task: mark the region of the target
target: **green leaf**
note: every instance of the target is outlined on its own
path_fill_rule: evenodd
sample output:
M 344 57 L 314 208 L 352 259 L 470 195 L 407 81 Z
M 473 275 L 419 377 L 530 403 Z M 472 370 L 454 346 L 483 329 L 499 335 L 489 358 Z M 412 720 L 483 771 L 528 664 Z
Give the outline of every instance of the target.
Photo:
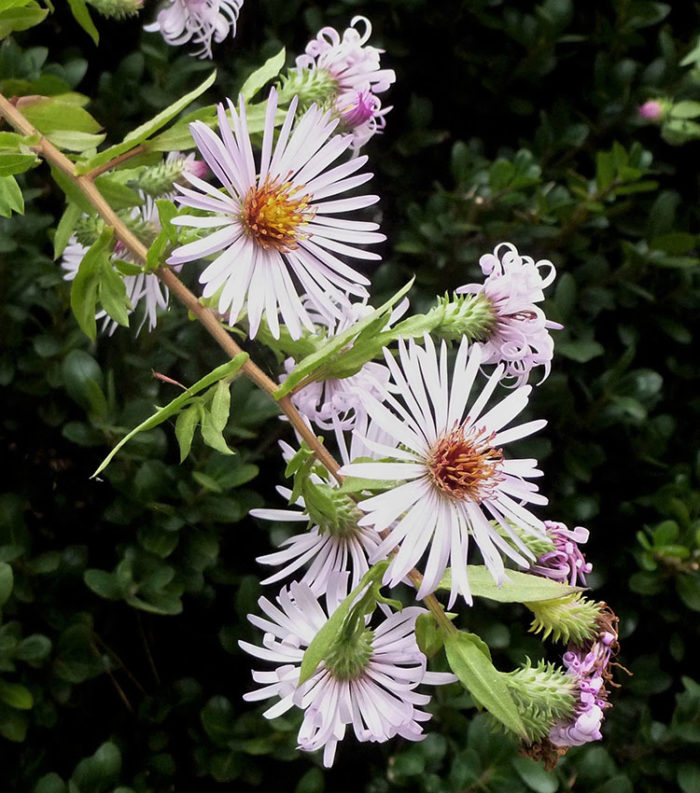
M 82 330 L 93 341 L 96 337 L 96 323 L 95 316 L 99 285 L 99 276 L 101 268 L 106 263 L 109 267 L 109 256 L 113 232 L 112 227 L 108 227 L 103 230 L 98 238 L 83 257 L 71 287 L 71 307 Z
M 31 692 L 24 686 L 20 684 L 10 682 L 0 679 L 0 700 L 16 710 L 28 710 L 32 708 L 34 703 Z
M 670 111 L 670 115 L 675 118 L 684 119 L 694 118 L 700 115 L 700 102 L 689 100 L 683 100 L 672 106 Z
M 92 39 L 96 46 L 99 42 L 99 33 L 93 22 L 86 4 L 84 0 L 67 0 L 74 18 L 83 29 Z
M 3 561 L 4 562 L 0 562 L 0 608 L 6 603 L 10 596 L 13 588 L 13 571 L 10 565 Z
M 222 428 L 218 427 L 220 417 L 215 418 L 211 412 L 205 408 L 201 408 L 201 427 L 200 427 L 202 438 L 207 445 L 223 454 L 231 455 L 235 452 L 228 447 L 222 433 Z
M 305 651 L 301 665 L 298 685 L 302 684 L 312 676 L 327 653 L 330 646 L 336 636 L 355 601 L 365 587 L 374 582 L 381 579 L 388 565 L 388 561 L 382 561 L 370 568 L 359 583 L 342 602 L 318 632 Z
M 19 214 L 24 214 L 24 202 L 21 190 L 13 176 L 7 176 L 5 177 L 0 177 L 0 216 L 5 217 L 10 217 L 13 211 Z
M 418 616 L 415 625 L 415 630 L 416 640 L 419 648 L 424 655 L 429 658 L 435 655 L 444 645 L 444 635 L 436 623 L 435 617 L 429 613 L 423 613 Z
M 11 153 L 0 153 L 0 178 L 23 172 L 34 166 L 40 162 L 39 158 L 33 154 Z
M 445 638 L 445 650 L 450 667 L 478 703 L 485 708 L 506 727 L 517 735 L 523 738 L 527 737 L 527 731 L 521 719 L 504 677 L 493 665 L 482 649 L 479 637 L 469 633 L 459 631 L 448 633 Z
M 48 9 L 43 9 L 35 2 L 24 3 L 24 7 L 13 7 L 6 9 L 0 10 L 0 39 L 7 37 L 11 32 L 25 30 L 38 24 L 45 18 L 48 13 Z
M 73 783 L 82 793 L 106 793 L 117 781 L 121 768 L 122 763 L 121 752 L 115 744 L 110 742 L 104 742 L 93 755 L 80 761 L 76 767 L 69 784 Z
M 123 446 L 137 434 L 154 428 L 184 408 L 196 394 L 223 378 L 234 376 L 249 358 L 247 353 L 241 352 L 228 362 L 218 367 L 206 375 L 164 407 L 157 410 L 155 414 L 144 421 L 125 436 L 103 461 L 92 476 L 97 476 L 110 463 L 112 459 Z
M 54 246 L 54 259 L 58 259 L 65 249 L 72 234 L 76 224 L 82 214 L 81 208 L 69 200 L 57 227 L 53 242 Z
M 410 289 L 415 279 L 411 279 L 408 283 L 380 307 L 342 333 L 332 337 L 318 350 L 301 360 L 273 396 L 277 400 L 289 393 L 298 383 L 308 376 L 316 372 L 323 366 L 351 351 L 351 344 L 361 332 L 389 313 L 394 304 L 398 302 Z
M 564 597 L 583 590 L 578 587 L 572 587 L 550 579 L 513 570 L 506 570 L 506 580 L 499 586 L 487 568 L 480 565 L 468 565 L 467 570 L 469 585 L 472 595 L 476 597 L 481 597 L 500 602 L 515 602 L 519 603 L 536 602 Z M 448 569 L 438 585 L 439 589 L 451 590 L 451 571 Z
M 38 97 L 33 101 L 22 105 L 21 110 L 26 119 L 38 129 L 42 134 L 47 135 L 55 131 L 94 133 L 100 132 L 101 127 L 100 123 L 78 104 L 71 100 L 72 96 L 60 95 L 56 97 Z
M 180 460 L 181 464 L 189 454 L 196 427 L 199 422 L 200 413 L 197 405 L 192 405 L 179 413 L 176 420 L 175 429 L 176 438 L 178 442 L 180 450 Z
M 214 388 L 214 393 L 211 405 L 211 414 L 214 425 L 221 433 L 223 431 L 227 423 L 230 411 L 230 404 L 231 400 L 230 393 L 230 383 L 225 380 L 220 380 Z
M 559 788 L 559 781 L 555 775 L 545 770 L 540 763 L 528 757 L 515 757 L 512 761 L 514 767 L 520 777 L 530 790 L 532 790 L 536 793 L 555 793 Z
M 86 214 L 91 215 L 96 212 L 78 185 L 71 179 L 56 168 L 51 167 L 51 176 L 63 191 L 69 200 L 79 207 L 82 212 Z
M 85 583 L 94 593 L 103 598 L 110 600 L 120 600 L 123 596 L 122 588 L 117 581 L 114 574 L 98 569 L 86 569 L 83 575 L 83 579 Z
M 241 88 L 240 93 L 244 98 L 248 102 L 257 94 L 264 85 L 277 76 L 284 65 L 285 59 L 285 48 L 283 47 L 277 54 L 270 58 L 259 68 L 248 77 Z
M 145 264 L 148 271 L 153 271 L 162 265 L 168 245 L 176 242 L 177 236 L 177 229 L 170 221 L 176 216 L 178 211 L 174 203 L 167 199 L 156 199 L 156 206 L 158 211 L 161 230 L 149 248 L 147 255 Z
M 66 785 L 59 775 L 54 772 L 52 772 L 40 778 L 33 789 L 32 793 L 66 793 Z
M 83 174 L 103 165 L 112 159 L 126 152 L 145 141 L 159 129 L 165 125 L 186 107 L 203 93 L 214 83 L 216 76 L 215 70 L 199 86 L 169 106 L 151 119 L 127 134 L 121 143 L 112 146 L 76 167 L 76 173 Z

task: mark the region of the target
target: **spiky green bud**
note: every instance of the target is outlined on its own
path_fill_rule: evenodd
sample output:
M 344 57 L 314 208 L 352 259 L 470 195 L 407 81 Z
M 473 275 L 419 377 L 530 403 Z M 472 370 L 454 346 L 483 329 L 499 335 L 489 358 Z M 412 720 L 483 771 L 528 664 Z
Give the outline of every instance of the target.
M 153 197 L 159 197 L 167 194 L 173 192 L 174 184 L 182 174 L 185 159 L 183 158 L 176 158 L 170 161 L 164 161 L 158 165 L 146 168 L 140 176 L 137 185 L 140 190 Z
M 466 335 L 470 340 L 483 341 L 489 337 L 496 321 L 493 308 L 490 302 L 483 294 L 473 295 L 455 295 L 451 296 L 447 295 L 438 299 L 437 305 L 426 314 L 427 324 L 432 325 L 431 330 L 436 336 L 449 340 L 459 340 Z
M 574 678 L 563 669 L 551 663 L 540 661 L 534 668 L 529 658 L 522 668 L 505 675 L 508 687 L 527 731 L 527 737 L 530 742 L 540 740 L 548 735 L 552 724 L 561 719 L 568 719 L 574 711 L 576 700 L 575 696 L 576 686 Z
M 327 69 L 309 69 L 291 68 L 286 75 L 282 75 L 278 85 L 279 101 L 280 105 L 288 104 L 295 95 L 299 97 L 299 111 L 301 112 L 314 103 L 323 109 L 331 108 L 338 93 L 338 84 L 336 79 Z
M 543 632 L 543 640 L 551 635 L 554 641 L 572 642 L 578 645 L 595 638 L 599 633 L 598 620 L 601 609 L 600 604 L 582 597 L 580 592 L 565 597 L 552 600 L 524 603 L 532 611 L 534 616 L 530 629 L 533 633 Z
M 138 14 L 141 10 L 143 6 L 143 0 L 88 0 L 89 4 L 96 9 L 99 13 L 108 18 L 123 19 Z

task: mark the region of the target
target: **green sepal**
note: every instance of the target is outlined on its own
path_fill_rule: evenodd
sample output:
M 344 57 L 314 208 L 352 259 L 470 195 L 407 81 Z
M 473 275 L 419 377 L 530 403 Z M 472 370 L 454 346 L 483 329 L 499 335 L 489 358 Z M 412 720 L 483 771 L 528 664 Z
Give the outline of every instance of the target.
M 322 380 L 331 377 L 346 377 L 356 373 L 376 352 L 375 345 L 372 341 L 372 351 L 369 357 L 359 357 L 353 353 L 355 346 L 366 339 L 371 341 L 385 325 L 392 308 L 411 289 L 413 278 L 407 284 L 379 308 L 374 310 L 370 314 L 341 333 L 332 337 L 318 350 L 300 361 L 274 395 L 277 400 L 286 395 L 303 380 Z
M 233 377 L 240 369 L 249 357 L 247 353 L 241 352 L 228 362 L 218 367 L 206 375 L 165 406 L 159 409 L 151 416 L 131 431 L 120 441 L 103 461 L 91 477 L 96 476 L 103 471 L 120 449 L 137 434 L 154 428 L 187 406 L 196 394 L 223 379 Z
M 103 151 L 86 161 L 79 164 L 76 168 L 77 174 L 83 174 L 103 165 L 112 159 L 130 150 L 145 141 L 158 130 L 164 126 L 186 107 L 208 89 L 214 82 L 216 78 L 216 71 L 213 71 L 199 86 L 166 108 L 155 116 L 126 135 L 122 142 L 114 145 Z
M 543 577 L 507 569 L 505 581 L 499 587 L 487 567 L 480 565 L 467 565 L 467 575 L 471 594 L 476 597 L 481 597 L 500 602 L 511 602 L 522 603 L 552 600 L 565 597 L 575 593 L 583 591 L 580 587 L 571 586 Z M 448 567 L 437 588 L 448 591 L 452 589 L 451 571 Z
M 284 46 L 278 53 L 270 58 L 259 68 L 252 73 L 245 81 L 239 92 L 248 103 L 262 88 L 266 84 L 278 76 L 285 62 L 286 53 Z
M 375 565 L 367 571 L 360 582 L 340 604 L 319 631 L 306 649 L 301 664 L 298 685 L 301 685 L 312 676 L 336 639 L 358 596 L 365 587 L 381 579 L 389 563 L 385 560 Z
M 527 738 L 527 731 L 520 716 L 515 702 L 509 690 L 506 678 L 491 662 L 488 648 L 480 638 L 474 634 L 461 631 L 448 631 L 445 636 L 445 649 L 448 662 L 452 670 L 479 705 L 485 708 L 504 726 L 521 738 Z

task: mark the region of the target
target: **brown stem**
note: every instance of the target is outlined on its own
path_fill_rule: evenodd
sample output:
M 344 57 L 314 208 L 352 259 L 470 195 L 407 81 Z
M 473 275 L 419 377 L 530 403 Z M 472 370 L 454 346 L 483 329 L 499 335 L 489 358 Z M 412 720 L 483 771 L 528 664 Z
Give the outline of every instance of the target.
M 142 144 L 139 144 L 132 149 L 122 154 L 117 156 L 100 166 L 99 166 L 84 174 L 86 178 L 93 180 L 103 173 L 109 170 L 139 154 L 146 151 L 146 147 Z

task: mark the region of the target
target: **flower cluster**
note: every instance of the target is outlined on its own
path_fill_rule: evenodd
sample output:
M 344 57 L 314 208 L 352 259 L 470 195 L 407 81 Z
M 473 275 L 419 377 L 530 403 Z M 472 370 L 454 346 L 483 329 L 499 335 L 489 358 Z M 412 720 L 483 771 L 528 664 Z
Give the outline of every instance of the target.
M 485 280 L 460 286 L 428 312 L 404 319 L 406 288 L 376 311 L 367 303 L 370 280 L 361 268 L 381 258 L 367 247 L 385 241 L 375 217 L 365 212 L 380 199 L 358 190 L 371 178 L 357 149 L 385 123 L 379 95 L 395 81 L 393 70 L 380 68 L 380 50 L 367 44 L 372 27 L 358 16 L 343 34 L 324 27 L 297 60 L 295 70 L 252 109 L 245 96 L 217 105 L 216 119 L 194 121 L 189 128 L 201 160 L 175 155 L 143 175 L 139 187 L 152 197 L 167 187 L 180 209 L 160 206 L 172 215 L 173 236 L 159 235 L 169 264 L 177 269 L 198 261 L 202 300 L 230 330 L 268 345 L 287 368 L 276 395 L 297 433 L 298 448 L 280 443 L 293 487 L 277 487 L 288 509 L 252 509 L 252 517 L 303 528 L 257 562 L 275 568 L 262 584 L 288 582 L 274 600 L 263 596 L 250 623 L 263 631 L 262 646 L 241 640 L 241 648 L 272 667 L 252 674 L 259 687 L 245 696 L 248 701 L 276 700 L 263 714 L 270 719 L 296 707 L 304 712 L 297 743 L 305 751 L 323 750 L 323 763 L 329 767 L 349 726 L 358 741 L 421 740 L 430 697 L 418 687 L 455 681 L 454 675 L 427 672 L 431 629 L 460 681 L 470 690 L 470 675 L 477 675 L 475 699 L 489 709 L 488 682 L 511 702 L 490 711 L 522 738 L 556 748 L 598 739 L 617 636 L 613 616 L 577 591 L 591 569 L 577 546 L 587 540 L 588 530 L 544 520 L 539 511 L 549 502 L 540 490 L 538 461 L 519 452 L 516 444 L 545 428 L 546 420 L 530 417 L 531 371 L 542 366 L 540 382 L 549 375 L 554 347 L 549 331 L 561 326 L 547 318 L 539 305 L 556 275 L 552 262 L 521 255 L 512 243 L 502 242 L 478 261 Z M 507 676 L 493 668 L 480 638 L 457 629 L 433 593 L 447 590 L 447 608 L 516 584 L 527 590 L 520 599 L 534 614 L 533 630 L 570 643 L 562 668 L 543 663 Z M 234 28 L 242 0 L 171 0 L 154 25 L 173 44 L 194 39 L 204 56 Z M 168 297 L 156 275 L 140 272 L 125 277 L 130 303 L 144 299 L 150 328 Z M 218 381 L 214 397 L 196 395 L 204 440 L 220 449 L 204 428 L 205 408 L 216 403 L 218 436 L 225 425 L 228 380 Z M 410 583 L 430 608 L 406 607 L 382 593 L 382 588 Z M 159 226 L 151 197 L 130 219 L 157 233 Z M 65 251 L 63 266 L 71 278 L 86 249 L 76 237 Z M 315 435 L 324 431 L 341 459 L 339 466 Z M 290 86 L 325 91 L 315 102 L 303 90 L 288 96 Z M 120 242 L 112 256 L 129 260 Z

